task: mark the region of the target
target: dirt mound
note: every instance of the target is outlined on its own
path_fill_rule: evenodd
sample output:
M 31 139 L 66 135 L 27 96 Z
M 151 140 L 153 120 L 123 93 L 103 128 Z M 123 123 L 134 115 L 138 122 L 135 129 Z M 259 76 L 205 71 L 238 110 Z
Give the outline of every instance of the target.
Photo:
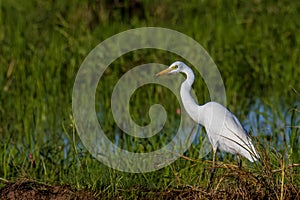
M 112 193 L 106 190 L 98 192 L 94 194 L 87 190 L 76 191 L 69 186 L 52 186 L 31 180 L 23 180 L 15 183 L 7 183 L 4 187 L 0 188 L 0 200 L 31 199 L 40 200 L 57 199 L 55 200 L 73 199 L 77 200 L 81 199 L 85 200 L 106 199 L 143 199 L 147 200 L 158 199 L 182 199 L 186 200 L 203 199 L 277 199 L 281 194 L 283 192 L 284 199 L 299 199 L 300 191 L 298 186 L 293 186 L 285 185 L 283 191 L 279 188 L 265 188 L 259 184 L 255 185 L 247 185 L 243 183 L 236 185 L 232 185 L 228 184 L 226 188 L 221 188 L 215 191 L 211 190 L 208 191 L 207 188 L 194 187 L 190 186 L 189 187 L 160 189 L 148 188 L 144 186 L 137 186 L 127 189 L 117 190 Z
M 19 181 L 15 183 L 7 183 L 4 187 L 0 188 L 0 199 L 2 200 L 29 199 L 38 199 L 43 200 L 54 199 L 58 200 L 71 199 L 84 199 L 91 200 L 95 199 L 91 192 L 83 191 L 76 191 L 72 190 L 70 186 L 51 186 L 44 184 L 39 183 L 35 181 L 25 180 L 23 181 Z

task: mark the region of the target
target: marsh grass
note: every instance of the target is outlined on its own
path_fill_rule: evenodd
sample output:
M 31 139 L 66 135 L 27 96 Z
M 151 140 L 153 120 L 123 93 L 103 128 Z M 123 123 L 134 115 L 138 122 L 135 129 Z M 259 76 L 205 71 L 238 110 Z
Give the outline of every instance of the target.
M 192 1 L 182 4 L 172 1 L 145 1 L 134 4 L 129 1 L 115 5 L 109 1 L 28 1 L 20 2 L 9 0 L 1 0 L 0 5 L 0 116 L 0 185 L 19 184 L 23 187 L 40 188 L 40 184 L 53 185 L 70 185 L 72 190 L 91 190 L 95 197 L 103 198 L 160 199 L 230 198 L 241 199 L 295 199 L 299 198 L 300 172 L 299 104 L 300 46 L 299 1 Z M 81 143 L 76 131 L 71 109 L 71 93 L 77 70 L 85 57 L 98 43 L 115 34 L 128 29 L 143 26 L 160 26 L 177 30 L 194 38 L 207 50 L 216 63 L 224 79 L 229 109 L 238 115 L 240 119 L 246 123 L 261 157 L 259 162 L 251 163 L 246 160 L 240 170 L 236 165 L 235 156 L 218 152 L 217 170 L 212 188 L 207 189 L 210 173 L 212 154 L 199 159 L 199 149 L 201 145 L 196 141 L 183 156 L 172 164 L 158 171 L 140 174 L 125 173 L 108 168 L 92 157 Z M 149 116 L 144 114 L 152 104 L 158 102 L 164 105 L 169 114 L 165 134 L 150 141 L 151 148 L 139 148 L 149 145 L 149 141 L 139 143 L 131 137 L 126 136 L 116 126 L 110 112 L 110 96 L 114 85 L 123 74 L 133 66 L 149 62 L 170 63 L 181 58 L 167 52 L 149 49 L 129 53 L 117 59 L 105 73 L 105 77 L 99 83 L 99 87 L 107 90 L 97 92 L 96 108 L 100 122 L 108 136 L 113 142 L 116 134 L 120 134 L 123 143 L 134 150 L 147 152 L 158 148 L 169 140 L 174 132 L 178 119 L 175 113 L 179 105 L 174 95 L 159 86 L 150 85 L 137 91 L 130 102 L 132 116 L 137 123 L 143 125 L 149 123 Z M 200 104 L 209 101 L 209 94 L 202 79 L 196 73 L 197 79 L 194 88 Z M 201 139 L 205 134 L 201 128 Z

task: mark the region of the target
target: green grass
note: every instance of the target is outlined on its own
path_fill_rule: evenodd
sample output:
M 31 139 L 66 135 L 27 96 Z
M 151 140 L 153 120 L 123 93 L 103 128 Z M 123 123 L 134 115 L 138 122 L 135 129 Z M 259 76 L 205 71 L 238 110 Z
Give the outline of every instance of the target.
M 296 1 L 191 1 L 183 4 L 178 1 L 144 1 L 135 6 L 128 1 L 117 6 L 107 1 L 38 1 L 34 0 L 21 2 L 9 0 L 0 0 L 0 137 L 0 179 L 16 181 L 21 176 L 51 184 L 68 184 L 77 189 L 88 188 L 100 196 L 104 195 L 109 198 L 125 195 L 130 198 L 158 195 L 155 191 L 167 191 L 189 187 L 194 189 L 207 187 L 211 164 L 211 154 L 198 160 L 199 146 L 195 144 L 186 152 L 185 157 L 158 171 L 141 174 L 133 174 L 116 171 L 105 166 L 91 156 L 82 145 L 75 129 L 72 114 L 72 89 L 76 74 L 85 57 L 94 47 L 107 38 L 127 29 L 148 26 L 165 27 L 179 31 L 193 38 L 203 46 L 215 61 L 220 71 L 225 84 L 228 106 L 243 121 L 250 120 L 252 126 L 256 122 L 256 130 L 253 126 L 249 129 L 257 132 L 256 143 L 263 158 L 261 162 L 254 164 L 245 160 L 243 170 L 238 170 L 232 165 L 236 163 L 233 156 L 219 153 L 218 158 L 221 164 L 214 179 L 213 188 L 219 191 L 231 189 L 238 193 L 247 190 L 259 195 L 277 198 L 282 194 L 288 197 L 294 190 L 299 191 L 300 180 L 299 167 L 291 165 L 300 162 L 299 114 L 300 40 L 300 3 Z M 147 146 L 151 141 L 138 141 L 124 135 L 115 124 L 110 109 L 110 96 L 115 84 L 121 76 L 133 66 L 150 62 L 169 64 L 180 58 L 168 52 L 149 49 L 129 53 L 116 60 L 105 73 L 98 86 L 107 90 L 97 92 L 96 110 L 102 115 L 99 120 L 109 138 L 113 140 L 116 132 L 121 134 L 124 143 L 137 150 L 141 146 Z M 132 98 L 130 111 L 134 120 L 141 125 L 149 124 L 149 117 L 145 114 L 153 103 L 161 103 L 169 113 L 176 113 L 179 104 L 173 94 L 159 86 L 149 85 L 139 89 Z M 177 115 L 169 116 L 166 126 L 166 135 L 152 140 L 154 150 L 169 140 L 176 127 Z M 202 79 L 196 74 L 197 78 L 194 87 L 200 104 L 209 101 L 209 94 Z M 257 102 L 266 109 L 261 110 L 252 106 Z M 266 135 L 266 126 L 271 136 Z M 253 118 L 248 119 L 252 111 Z M 259 119 L 264 116 L 264 123 Z M 146 187 L 151 192 L 144 192 Z

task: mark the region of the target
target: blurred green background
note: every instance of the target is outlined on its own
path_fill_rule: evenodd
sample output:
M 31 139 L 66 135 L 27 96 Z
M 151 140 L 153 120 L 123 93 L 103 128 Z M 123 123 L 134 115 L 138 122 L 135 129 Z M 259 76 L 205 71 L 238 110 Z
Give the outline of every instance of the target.
M 257 0 L 245 1 L 210 1 L 206 0 L 176 1 L 150 1 L 128 0 L 121 1 L 95 0 L 81 1 L 77 0 L 55 1 L 50 0 L 42 1 L 32 0 L 28 1 L 0 0 L 0 135 L 1 139 L 0 150 L 0 177 L 11 179 L 25 176 L 51 182 L 68 183 L 79 187 L 104 187 L 113 182 L 115 187 L 123 186 L 117 176 L 114 171 L 103 166 L 89 155 L 81 144 L 76 132 L 72 116 L 72 89 L 76 74 L 83 60 L 94 47 L 107 38 L 127 29 L 151 26 L 163 27 L 179 31 L 193 38 L 203 46 L 217 64 L 225 84 L 228 104 L 228 108 L 238 116 L 250 132 L 257 136 L 260 142 L 270 144 L 270 149 L 275 148 L 282 152 L 291 152 L 289 162 L 299 162 L 299 112 L 300 86 L 299 82 L 300 72 L 300 1 L 261 1 Z M 168 65 L 179 58 L 167 52 L 149 49 L 132 52 L 117 59 L 105 73 L 105 77 L 98 84 L 107 89 L 98 94 L 96 108 L 100 114 L 105 112 L 105 118 L 98 117 L 108 136 L 114 139 L 116 133 L 123 135 L 114 122 L 110 110 L 110 96 L 114 85 L 123 74 L 135 65 L 156 62 Z M 132 99 L 132 115 L 138 124 L 146 124 L 150 121 L 147 112 L 152 103 L 159 101 L 171 112 L 175 113 L 178 106 L 176 98 L 157 86 L 152 85 L 139 89 Z M 128 175 L 127 179 L 136 182 L 152 182 L 154 187 L 158 181 L 167 187 L 175 178 L 168 173 L 171 167 L 160 173 L 167 174 L 162 180 L 154 173 L 146 176 Z M 194 88 L 200 103 L 209 102 L 209 94 L 198 73 Z M 169 127 L 176 126 L 176 114 L 169 119 Z M 191 151 L 190 157 L 197 153 L 197 144 Z M 191 179 L 185 182 L 192 184 Z

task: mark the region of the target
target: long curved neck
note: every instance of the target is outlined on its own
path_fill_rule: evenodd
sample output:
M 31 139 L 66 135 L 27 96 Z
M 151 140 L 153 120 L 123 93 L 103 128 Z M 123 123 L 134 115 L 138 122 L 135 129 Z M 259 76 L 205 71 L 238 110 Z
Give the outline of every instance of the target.
M 182 102 L 186 111 L 189 115 L 194 121 L 203 125 L 204 121 L 202 113 L 202 106 L 198 105 L 193 98 L 190 93 L 191 87 L 193 83 L 195 78 L 193 73 L 191 69 L 189 68 L 184 68 L 183 73 L 186 74 L 186 79 L 181 85 L 180 91 L 180 95 L 182 100 Z

